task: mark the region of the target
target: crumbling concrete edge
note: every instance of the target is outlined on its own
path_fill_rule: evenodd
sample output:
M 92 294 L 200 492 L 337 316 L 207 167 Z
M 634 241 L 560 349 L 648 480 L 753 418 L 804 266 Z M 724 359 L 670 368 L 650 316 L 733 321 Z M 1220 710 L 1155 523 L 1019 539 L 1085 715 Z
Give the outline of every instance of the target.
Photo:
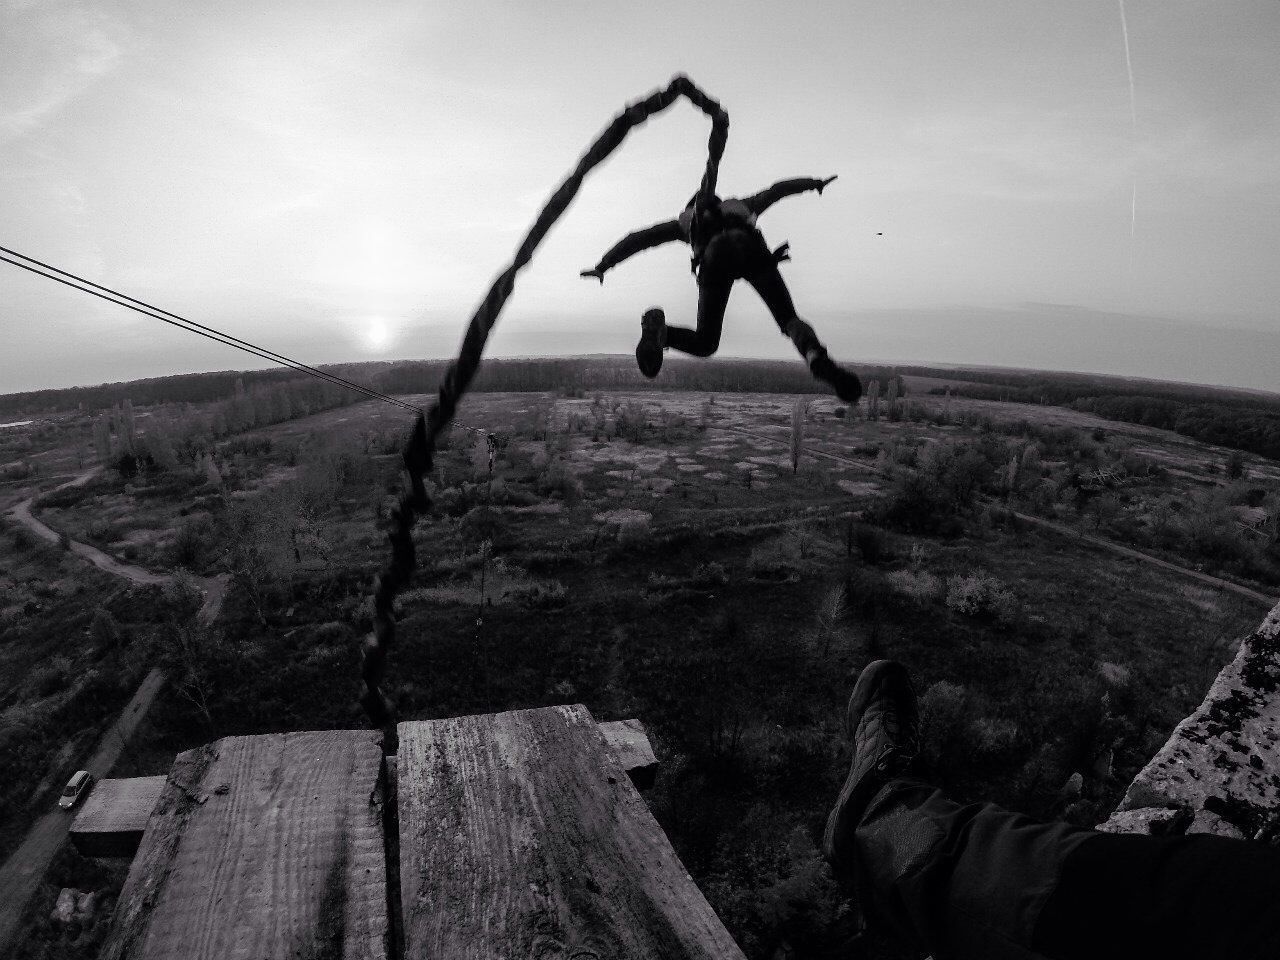
M 1105 832 L 1156 834 L 1204 833 L 1274 842 L 1280 837 L 1280 603 L 1276 605 L 1253 634 L 1243 641 L 1235 658 L 1220 672 L 1200 707 L 1177 726 L 1168 741 L 1136 776 L 1115 814 L 1097 828 Z

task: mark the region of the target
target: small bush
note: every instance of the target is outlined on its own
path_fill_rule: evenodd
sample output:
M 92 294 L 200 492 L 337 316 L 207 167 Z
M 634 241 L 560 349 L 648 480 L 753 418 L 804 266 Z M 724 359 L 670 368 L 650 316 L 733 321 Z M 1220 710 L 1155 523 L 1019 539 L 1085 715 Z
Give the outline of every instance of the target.
M 797 577 L 801 559 L 799 549 L 793 538 L 784 535 L 773 538 L 752 547 L 748 563 L 749 569 L 753 575 L 766 579 L 789 580 Z
M 214 527 L 208 515 L 187 519 L 178 530 L 169 547 L 170 560 L 175 565 L 194 570 L 202 570 L 213 558 Z
M 645 442 L 649 429 L 646 407 L 637 401 L 631 399 L 616 415 L 616 426 L 617 434 L 625 439 L 637 444 Z
M 948 579 L 946 601 L 948 608 L 961 615 L 994 621 L 1003 624 L 1011 623 L 1016 617 L 1016 597 L 1007 587 L 994 577 L 980 572 L 964 576 L 954 576 Z
M 942 580 L 937 576 L 926 571 L 901 570 L 890 573 L 886 576 L 886 582 L 892 590 L 921 606 L 927 606 L 941 599 L 945 592 Z
M 557 459 L 548 464 L 540 479 L 539 487 L 546 494 L 560 494 L 567 505 L 577 504 L 583 493 L 583 485 L 573 470 L 565 461 Z

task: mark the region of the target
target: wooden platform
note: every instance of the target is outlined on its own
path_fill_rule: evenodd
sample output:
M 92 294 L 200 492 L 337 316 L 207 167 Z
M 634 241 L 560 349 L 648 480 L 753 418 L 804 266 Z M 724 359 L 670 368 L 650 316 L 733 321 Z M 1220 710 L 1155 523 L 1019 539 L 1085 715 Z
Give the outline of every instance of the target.
M 389 954 L 380 735 L 369 731 L 326 731 L 223 739 L 179 756 L 147 828 L 119 900 L 102 958 L 212 958 L 325 957 L 384 958 Z
M 150 821 L 121 896 L 103 958 L 407 957 L 414 958 L 741 958 L 740 952 L 688 875 L 633 784 L 653 775 L 653 754 L 638 720 L 597 725 L 584 706 L 567 706 L 399 725 L 400 754 L 385 768 L 376 732 L 336 731 L 225 739 L 179 756 Z

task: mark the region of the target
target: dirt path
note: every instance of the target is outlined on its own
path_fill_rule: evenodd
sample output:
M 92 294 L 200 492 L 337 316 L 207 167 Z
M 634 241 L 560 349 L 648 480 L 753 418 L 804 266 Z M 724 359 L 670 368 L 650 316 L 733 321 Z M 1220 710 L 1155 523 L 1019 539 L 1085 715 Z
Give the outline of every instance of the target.
M 137 584 L 148 585 L 168 582 L 169 577 L 156 574 L 139 566 L 123 563 L 93 546 L 71 540 L 70 547 L 71 552 L 104 571 Z M 58 543 L 60 538 L 58 533 L 38 519 L 32 511 L 35 497 L 31 497 L 15 505 L 9 512 L 10 516 L 47 542 Z M 100 466 L 88 469 L 73 479 L 54 488 L 48 492 L 84 485 L 100 471 Z
M 8 944 L 21 921 L 26 906 L 68 836 L 70 827 L 79 808 L 65 811 L 55 807 L 32 825 L 22 843 L 0 868 L 0 945 Z M 136 729 L 140 725 L 164 684 L 165 676 L 157 666 L 148 673 L 111 727 L 104 733 L 84 767 L 98 779 L 108 776 Z M 124 564 L 86 544 L 72 542 L 71 551 L 104 571 L 137 584 L 160 584 L 174 579 L 132 565 Z M 205 596 L 197 617 L 205 625 L 215 622 L 225 597 L 227 580 L 226 575 L 209 578 L 193 578 Z M 32 497 L 13 507 L 9 514 L 44 539 L 57 543 L 59 536 L 31 513 Z M 55 489 L 85 484 L 100 468 L 94 468 Z
M 1275 605 L 1276 599 L 1251 588 L 1182 566 L 1102 538 L 1084 534 L 1068 526 L 1036 516 L 1011 510 L 1012 515 L 1021 520 L 1078 541 L 1133 559 L 1148 563 L 1259 602 L 1270 608 Z M 877 476 L 882 475 L 875 467 L 852 459 L 810 448 L 806 450 L 806 454 L 856 467 Z M 714 426 L 710 429 L 718 429 L 766 442 L 788 446 L 790 441 L 733 427 Z
M 1149 563 L 1265 604 L 1269 609 L 1275 605 L 1276 600 L 1248 587 L 1172 563 L 1129 547 L 1083 533 L 1065 525 L 1039 517 L 1015 511 L 1011 511 L 1018 519 L 1052 531 L 1074 540 L 1096 546 L 1127 557 Z

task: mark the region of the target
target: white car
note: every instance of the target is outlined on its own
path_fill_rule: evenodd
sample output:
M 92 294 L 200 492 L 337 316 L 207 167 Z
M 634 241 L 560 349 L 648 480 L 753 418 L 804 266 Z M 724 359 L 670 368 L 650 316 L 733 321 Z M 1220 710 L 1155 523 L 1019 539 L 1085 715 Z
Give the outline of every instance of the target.
M 94 780 L 93 775 L 85 770 L 80 770 L 73 775 L 68 782 L 59 800 L 59 808 L 66 810 L 73 808 L 88 791 Z

